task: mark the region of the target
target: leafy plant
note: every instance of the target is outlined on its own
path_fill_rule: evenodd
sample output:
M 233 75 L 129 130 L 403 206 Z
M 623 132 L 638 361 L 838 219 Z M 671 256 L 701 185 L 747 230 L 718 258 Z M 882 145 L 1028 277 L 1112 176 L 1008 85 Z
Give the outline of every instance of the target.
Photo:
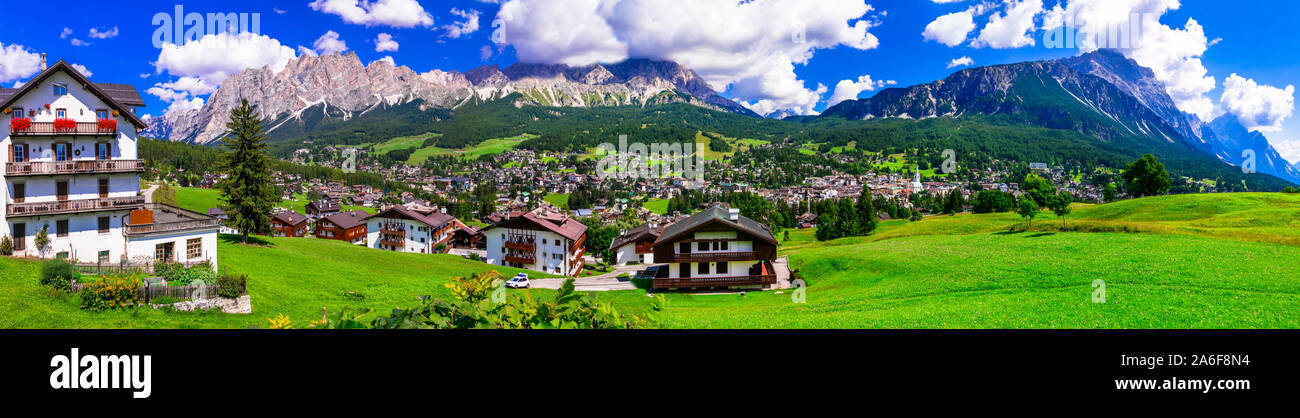
M 247 280 L 247 275 L 222 275 L 216 280 L 219 287 L 218 294 L 223 298 L 238 298 L 245 292 Z
M 64 259 L 54 259 L 46 262 L 42 265 L 41 274 L 39 282 L 42 285 L 48 286 L 61 291 L 69 291 L 71 288 L 71 282 L 75 275 L 75 271 L 72 265 Z
M 81 308 L 94 311 L 103 311 L 109 309 L 137 307 L 141 302 L 140 288 L 142 283 L 138 275 L 107 277 L 98 281 L 87 283 L 85 287 L 81 292 Z
M 34 243 L 38 251 L 43 254 L 48 248 L 50 244 L 50 239 L 48 233 L 48 223 L 47 225 L 43 225 L 34 238 Z
M 9 235 L 3 235 L 3 237 L 0 237 L 0 255 L 8 256 L 13 254 L 13 242 Z

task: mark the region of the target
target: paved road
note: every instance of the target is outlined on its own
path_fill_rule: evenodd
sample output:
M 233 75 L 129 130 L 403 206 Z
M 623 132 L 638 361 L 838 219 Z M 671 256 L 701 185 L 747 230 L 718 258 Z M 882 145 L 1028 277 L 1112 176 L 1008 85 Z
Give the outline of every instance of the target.
M 159 186 L 157 185 L 151 185 L 148 189 L 143 192 L 143 194 L 146 198 L 146 203 L 154 203 L 152 196 L 153 194 Z
M 615 266 L 611 272 L 595 276 L 575 278 L 575 290 L 582 291 L 598 291 L 631 290 L 637 289 L 629 278 L 635 275 L 638 271 L 646 269 L 650 265 L 637 265 L 635 266 Z M 536 288 L 557 289 L 562 285 L 565 279 L 531 279 L 532 286 Z M 617 278 L 623 274 L 628 274 L 628 278 Z

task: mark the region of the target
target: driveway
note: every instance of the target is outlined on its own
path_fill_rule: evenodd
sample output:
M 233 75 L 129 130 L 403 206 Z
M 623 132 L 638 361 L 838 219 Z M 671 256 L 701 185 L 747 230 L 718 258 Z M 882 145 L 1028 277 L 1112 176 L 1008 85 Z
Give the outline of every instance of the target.
M 638 271 L 645 269 L 653 265 L 637 265 L 633 266 L 614 266 L 611 272 L 595 276 L 581 277 L 575 278 L 575 291 L 598 291 L 631 290 L 637 289 L 631 281 L 631 277 L 636 275 Z M 532 287 L 547 289 L 559 289 L 565 279 L 531 279 Z M 618 278 L 623 274 L 627 274 L 627 278 Z

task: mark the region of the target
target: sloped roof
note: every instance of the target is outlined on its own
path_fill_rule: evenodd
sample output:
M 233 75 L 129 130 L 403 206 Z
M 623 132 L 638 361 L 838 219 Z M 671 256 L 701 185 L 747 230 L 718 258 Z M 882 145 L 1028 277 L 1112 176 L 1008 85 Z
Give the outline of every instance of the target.
M 367 212 L 360 210 L 354 210 L 356 211 L 344 212 L 325 217 L 323 221 L 332 223 L 343 229 L 350 229 L 364 225 L 369 216 Z
M 442 213 L 434 213 L 426 215 L 413 211 L 402 206 L 394 206 L 388 209 L 367 217 L 365 219 L 376 218 L 405 218 L 421 222 L 435 228 L 440 227 L 455 219 L 453 216 Z
M 272 218 L 288 225 L 296 225 L 307 221 L 307 217 L 304 215 L 292 210 L 290 210 L 277 213 Z
M 680 236 L 694 231 L 709 224 L 719 223 L 775 245 L 777 242 L 772 233 L 763 224 L 744 216 L 738 216 L 737 221 L 730 221 L 729 216 L 729 211 L 718 205 L 714 205 L 685 219 L 670 225 L 659 238 L 654 245 L 657 247 L 663 244 L 668 243 Z
M 511 217 L 491 226 L 484 230 L 498 227 L 505 228 L 519 227 L 523 224 L 529 224 L 537 226 L 571 240 L 577 241 L 584 236 L 587 230 L 587 226 L 576 220 L 565 216 L 540 216 L 532 212 L 527 212 L 520 215 Z
M 109 106 L 116 110 L 139 128 L 144 128 L 148 125 L 126 106 L 143 106 L 144 104 L 134 86 L 123 84 L 94 83 L 62 59 L 54 64 L 35 76 L 18 89 L 7 89 L 0 93 L 0 109 L 9 108 L 17 98 L 36 87 L 47 78 L 59 71 L 63 71 L 67 73 L 79 82 L 89 91 L 105 102 Z
M 613 239 L 609 248 L 613 250 L 628 244 L 633 243 L 646 237 L 651 237 L 657 240 L 662 234 L 666 227 L 658 224 L 655 228 L 651 228 L 649 223 L 647 223 L 632 229 L 620 236 Z

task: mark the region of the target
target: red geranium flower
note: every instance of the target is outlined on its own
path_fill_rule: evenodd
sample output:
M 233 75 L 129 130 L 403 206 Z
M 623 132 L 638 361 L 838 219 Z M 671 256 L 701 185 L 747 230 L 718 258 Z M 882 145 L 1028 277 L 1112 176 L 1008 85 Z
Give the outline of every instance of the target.
M 112 132 L 117 130 L 117 121 L 114 119 L 99 119 L 97 122 L 97 126 L 100 131 L 105 131 Z
M 31 125 L 31 120 L 27 118 L 13 118 L 10 123 L 11 131 L 16 132 L 25 130 L 30 129 Z
M 53 125 L 56 132 L 75 131 L 77 127 L 77 124 L 74 120 L 66 118 L 55 119 Z

